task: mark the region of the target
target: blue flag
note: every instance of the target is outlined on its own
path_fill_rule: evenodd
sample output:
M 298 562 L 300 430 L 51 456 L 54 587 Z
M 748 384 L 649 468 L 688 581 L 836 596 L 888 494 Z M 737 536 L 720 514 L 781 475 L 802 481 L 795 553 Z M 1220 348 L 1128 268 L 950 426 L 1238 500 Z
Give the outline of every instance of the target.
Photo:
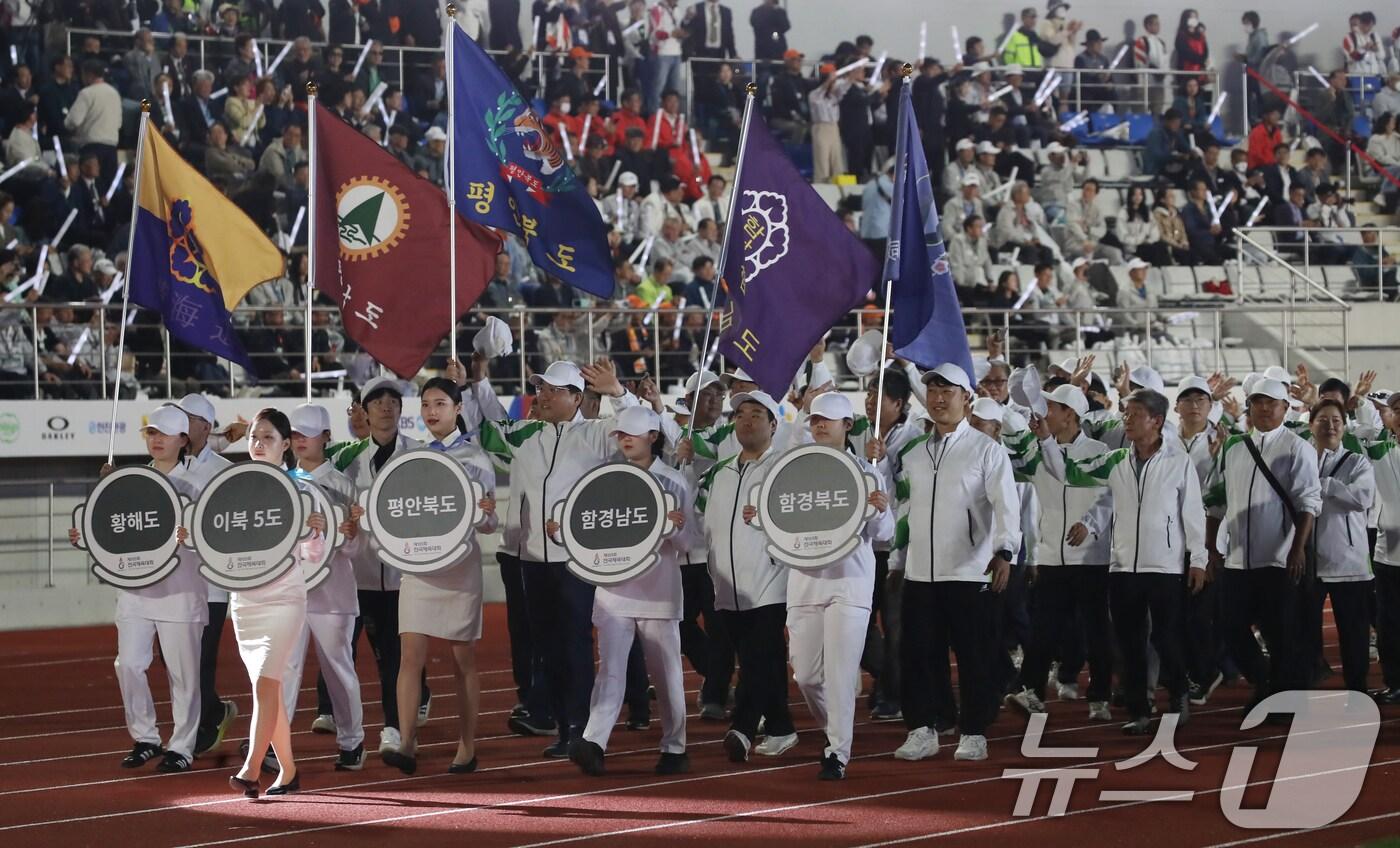
M 605 223 L 592 199 L 539 118 L 487 53 L 453 24 L 452 56 L 456 103 L 452 121 L 456 211 L 469 221 L 522 235 L 534 264 L 567 284 L 600 297 L 611 299 L 615 286 Z
M 722 282 L 730 297 L 730 307 L 721 320 L 720 351 L 775 398 L 784 395 L 809 352 L 828 330 L 861 304 L 878 279 L 879 263 L 866 246 L 855 237 L 790 162 L 756 108 L 751 105 L 733 192 L 737 203 L 728 225 Z
M 891 207 L 890 237 L 884 271 L 885 279 L 892 281 L 890 341 L 898 355 L 927 370 L 944 363 L 957 364 L 976 382 L 966 331 L 941 233 L 929 173 L 912 107 L 911 86 L 906 79 L 900 95 L 896 149 L 896 169 Z

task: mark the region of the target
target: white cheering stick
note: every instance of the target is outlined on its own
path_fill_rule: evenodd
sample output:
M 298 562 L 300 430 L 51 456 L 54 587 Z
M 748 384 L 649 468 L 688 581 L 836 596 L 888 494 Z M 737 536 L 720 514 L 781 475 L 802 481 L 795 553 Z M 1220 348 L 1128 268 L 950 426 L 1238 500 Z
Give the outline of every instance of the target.
M 1213 216 L 1212 225 L 1218 225 L 1223 215 L 1235 198 L 1235 192 L 1231 190 L 1213 211 Z
M 2 184 L 13 176 L 33 163 L 42 161 L 40 157 L 34 157 L 22 161 L 0 174 L 0 184 Z
M 863 67 L 870 63 L 870 59 L 867 57 L 855 61 L 837 70 L 834 75 L 836 79 L 848 73 Z
M 607 82 L 607 76 L 604 75 L 592 91 L 594 97 L 599 97 L 603 92 Z
M 678 302 L 676 318 L 672 333 L 672 342 L 676 341 L 679 337 L 681 332 L 685 308 L 687 304 L 687 298 L 681 297 Z
M 622 164 L 620 160 L 615 161 L 607 182 L 606 188 L 610 188 L 615 185 L 616 180 L 620 172 L 621 166 Z M 621 190 L 619 187 L 619 195 Z
M 258 78 L 264 77 L 264 73 L 263 56 L 256 39 L 252 39 L 251 42 L 253 48 L 255 64 L 255 71 Z
M 397 113 L 392 116 L 388 113 L 386 108 L 382 99 L 376 104 L 385 126 L 385 136 L 384 140 L 387 144 L 388 129 L 393 126 L 393 121 Z
M 631 24 L 622 30 L 621 33 L 624 37 L 629 35 L 644 26 L 645 22 L 644 20 L 640 20 Z M 538 34 L 536 30 L 536 38 Z
M 1315 22 L 1303 30 L 1302 30 L 1287 41 L 1287 45 L 1291 46 L 1297 43 L 1317 29 L 1319 28 L 1319 23 Z
M 1007 179 L 1002 185 L 988 193 L 985 198 L 988 200 L 1001 195 L 1010 191 L 1015 184 L 1019 171 L 1017 167 L 1014 166 Z
M 1129 49 L 1129 44 L 1125 43 L 1121 47 L 1110 64 L 1108 70 L 1114 70 L 1122 61 Z
M 654 121 L 650 146 L 652 150 L 656 150 L 659 139 L 659 133 L 663 110 L 658 109 L 654 117 Z
M 56 155 L 56 169 L 60 176 L 66 176 L 66 169 L 64 151 L 59 137 L 56 133 L 53 138 L 53 145 Z
M 1218 224 L 1219 222 L 1220 215 L 1218 211 L 1214 195 L 1208 192 L 1205 199 L 1210 210 L 1213 216 L 1213 224 Z
M 367 41 L 361 52 L 352 70 L 351 79 L 357 78 L 368 55 L 375 42 L 374 38 Z
M 255 111 L 250 125 L 241 138 L 240 143 L 242 146 L 247 147 L 250 141 L 257 131 L 258 123 L 261 119 L 264 111 L 264 104 L 260 103 Z
M 875 62 L 875 67 L 871 77 L 877 85 L 881 77 L 881 71 L 888 58 L 888 52 L 883 50 L 882 52 Z
M 615 226 L 620 231 L 623 225 L 623 221 L 625 214 L 625 204 L 623 194 L 621 188 L 618 188 L 615 194 Z
M 691 128 L 689 132 L 689 139 L 692 150 L 693 158 L 696 168 L 696 176 L 697 182 L 700 178 L 701 154 L 698 148 L 697 137 L 694 128 Z
M 387 82 L 381 81 L 373 90 L 363 106 L 360 108 L 360 115 L 366 115 L 379 102 L 384 92 L 387 88 Z
M 57 233 L 51 241 L 50 244 L 56 247 L 61 243 L 62 239 L 73 222 L 77 215 L 78 209 L 73 209 L 69 214 Z
M 541 27 L 541 17 L 535 16 L 533 19 L 533 36 L 532 47 L 538 46 L 539 42 Z
M 1328 81 L 1314 66 L 1310 65 L 1308 68 L 1309 73 L 1324 87 L 1328 87 Z
M 276 56 L 271 64 L 267 69 L 266 76 L 273 76 L 281 63 L 294 45 L 289 41 Z
M 1017 33 L 1017 28 L 1013 26 L 1007 33 L 998 45 L 996 49 L 995 57 L 1001 57 L 1004 53 L 1006 47 L 1011 39 Z
M 225 87 L 211 93 L 210 100 L 216 100 L 225 97 L 228 93 L 228 88 Z
M 993 101 L 1000 99 L 1003 96 L 1012 92 L 1014 86 L 1006 85 L 996 90 L 989 95 L 989 99 Z
M 1042 81 L 1034 98 L 1034 103 L 1038 108 L 1049 98 L 1050 98 L 1058 87 L 1061 81 L 1061 77 L 1057 70 L 1052 69 Z
M 76 342 L 69 356 L 66 361 L 68 365 L 72 365 L 86 346 L 91 334 L 91 326 L 84 328 L 82 333 Z M 109 304 L 110 300 L 121 287 L 123 280 L 123 276 L 119 271 L 115 276 L 111 285 L 101 294 L 101 300 L 104 305 Z
M 110 202 L 117 189 L 121 184 L 127 166 L 127 162 L 120 163 L 117 171 L 104 196 L 105 201 Z
M 629 257 L 629 263 L 634 265 L 638 263 L 639 259 L 642 255 L 644 250 L 649 252 L 651 244 L 655 236 L 647 236 L 649 237 L 637 246 Z
M 589 113 L 585 115 L 580 138 L 580 145 L 581 153 L 586 151 L 593 115 Z
M 1228 97 L 1228 92 L 1222 92 L 1217 99 L 1211 112 L 1210 113 L 1206 122 L 1206 126 L 1209 127 L 1219 115 L 1224 104 Z
M 1013 311 L 1019 311 L 1034 293 L 1037 287 L 1033 284 L 1027 291 L 1023 293 L 1013 306 Z
M 288 246 L 294 246 L 306 213 L 306 206 L 301 206 L 299 210 L 293 224 L 289 238 Z
M 954 50 L 953 55 L 955 63 L 962 56 L 962 43 L 959 34 L 958 29 L 956 25 L 951 25 L 951 37 Z
M 174 114 L 170 97 L 170 84 L 167 80 L 162 87 L 163 103 L 165 112 L 163 117 L 166 123 L 174 123 Z
M 18 244 L 18 238 L 14 238 L 4 246 L 6 250 L 13 250 Z
M 559 130 L 567 161 L 574 161 L 573 148 L 565 124 L 559 123 Z
M 922 20 L 920 28 L 918 56 L 921 62 L 926 55 L 927 51 L 927 22 Z
M 1253 211 L 1247 221 L 1245 226 L 1248 227 L 1253 226 L 1268 202 L 1268 197 L 1263 197 Z
M 656 316 L 661 304 L 664 302 L 667 292 L 664 290 L 659 292 L 655 300 L 651 305 L 649 314 L 643 319 L 643 326 L 650 326 L 654 317 Z

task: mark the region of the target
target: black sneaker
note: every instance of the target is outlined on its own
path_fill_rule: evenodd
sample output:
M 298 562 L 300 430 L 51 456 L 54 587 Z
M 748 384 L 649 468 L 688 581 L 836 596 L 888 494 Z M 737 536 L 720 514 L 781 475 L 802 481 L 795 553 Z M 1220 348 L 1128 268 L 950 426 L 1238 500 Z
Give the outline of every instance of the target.
M 1224 674 L 1218 671 L 1209 685 L 1204 685 L 1192 682 L 1189 688 L 1188 697 L 1190 704 L 1197 706 L 1204 706 L 1212 694 L 1224 681 Z
M 522 716 L 511 716 L 507 722 L 510 730 L 517 735 L 526 736 L 550 736 L 555 734 L 558 729 L 556 723 L 550 720 L 538 720 L 527 713 Z
M 643 716 L 634 716 L 629 718 L 626 724 L 627 730 L 638 731 L 644 731 L 649 728 L 650 718 Z
M 577 765 L 586 774 L 593 776 L 602 776 L 605 772 L 604 761 L 605 753 L 602 748 L 595 743 L 582 738 L 576 738 L 568 745 L 568 758 Z
M 167 751 L 161 761 L 156 767 L 156 771 L 162 773 L 175 773 L 189 771 L 191 767 L 191 761 L 183 755 L 177 753 L 173 751 Z
M 528 711 L 522 703 L 516 703 L 512 708 L 509 715 L 510 718 L 520 718 L 528 716 Z
M 366 759 L 364 746 L 362 742 L 353 750 L 340 750 L 335 766 L 335 771 L 356 771 L 361 770 Z
M 870 715 L 870 720 L 874 722 L 890 722 L 903 720 L 902 711 L 898 704 L 882 701 L 878 701 Z
M 836 781 L 845 779 L 845 766 L 834 753 L 825 757 L 822 761 L 818 779 L 824 781 Z
M 139 768 L 152 759 L 165 753 L 163 748 L 156 744 L 137 742 L 127 756 L 122 759 L 121 767 L 129 769 Z
M 222 743 L 230 726 L 238 714 L 235 702 L 228 700 L 221 701 L 222 714 L 218 722 L 198 728 L 194 751 L 194 755 L 198 756 L 208 752 Z
M 690 762 L 687 753 L 681 753 L 662 753 L 655 768 L 655 774 L 665 776 L 690 773 Z
M 543 750 L 543 756 L 555 759 L 565 759 L 569 757 L 569 742 L 561 738 Z
M 1400 704 L 1400 689 L 1394 688 L 1388 688 L 1374 692 L 1372 696 L 1378 705 L 1383 705 L 1387 706 Z
M 1145 735 L 1151 732 L 1151 718 L 1144 716 L 1132 720 L 1122 725 L 1122 732 L 1127 735 L 1138 736 Z
M 723 739 L 723 745 L 731 762 L 741 763 L 748 761 L 752 747 L 751 741 L 743 734 L 736 730 L 730 729 Z

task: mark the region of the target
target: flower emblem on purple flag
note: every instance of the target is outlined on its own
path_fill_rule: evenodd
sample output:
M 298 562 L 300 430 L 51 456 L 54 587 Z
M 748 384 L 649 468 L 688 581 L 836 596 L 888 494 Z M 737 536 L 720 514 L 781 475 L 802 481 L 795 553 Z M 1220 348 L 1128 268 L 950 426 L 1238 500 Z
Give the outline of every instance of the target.
M 765 269 L 773 266 L 788 254 L 790 233 L 788 221 L 788 204 L 785 196 L 769 191 L 746 191 L 744 193 L 745 207 L 741 210 L 742 230 L 745 263 L 744 280 L 752 279 Z

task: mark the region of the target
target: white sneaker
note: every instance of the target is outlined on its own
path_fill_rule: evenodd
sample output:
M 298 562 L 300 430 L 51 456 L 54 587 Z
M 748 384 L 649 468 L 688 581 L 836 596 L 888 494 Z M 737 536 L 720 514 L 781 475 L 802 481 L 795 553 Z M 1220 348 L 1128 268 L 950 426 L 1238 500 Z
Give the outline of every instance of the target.
M 982 735 L 962 735 L 954 755 L 954 760 L 973 761 L 979 761 L 987 759 L 988 754 L 986 737 Z
M 336 733 L 336 726 L 334 716 L 326 714 L 321 714 L 316 717 L 311 726 L 312 733 L 325 734 L 332 734 Z
M 899 747 L 894 753 L 895 758 L 907 761 L 917 761 L 933 757 L 939 752 L 938 734 L 931 727 L 922 727 L 909 732 L 904 744 Z
M 431 694 L 426 702 L 419 707 L 416 725 L 421 728 L 429 719 L 431 706 Z
M 1089 704 L 1089 719 L 1093 721 L 1111 721 L 1112 719 L 1109 701 L 1096 701 Z
M 1058 695 L 1061 700 L 1076 700 L 1080 699 L 1079 687 L 1076 683 L 1057 683 L 1057 691 Z
M 1021 692 L 1006 695 L 1004 699 L 1005 704 L 1028 715 L 1044 713 L 1046 709 L 1041 699 L 1028 688 L 1023 688 Z
M 381 754 L 392 751 L 398 751 L 401 746 L 402 740 L 399 732 L 396 728 L 388 727 L 383 727 L 380 732 L 380 737 L 379 752 Z
M 798 740 L 798 736 L 795 732 L 786 735 L 778 736 L 766 736 L 764 740 L 754 747 L 755 752 L 765 756 L 776 757 L 786 752 L 795 746 Z

